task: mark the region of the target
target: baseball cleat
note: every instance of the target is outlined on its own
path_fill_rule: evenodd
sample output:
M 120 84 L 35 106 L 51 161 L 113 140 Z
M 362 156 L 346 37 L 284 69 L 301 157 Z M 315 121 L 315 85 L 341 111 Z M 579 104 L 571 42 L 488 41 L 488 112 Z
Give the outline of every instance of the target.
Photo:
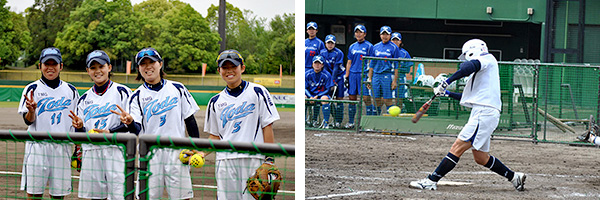
M 320 125 L 320 123 L 316 120 L 315 119 L 312 123 L 312 127 L 319 127 Z
M 323 121 L 322 126 L 321 124 L 320 128 L 325 129 L 330 129 L 331 128 L 328 123 L 327 121 Z
M 409 187 L 412 188 L 418 189 L 433 190 L 437 190 L 437 182 L 435 182 L 431 180 L 428 178 L 424 178 L 424 179 L 417 181 L 411 181 Z
M 588 131 L 586 131 L 586 132 L 579 136 L 577 136 L 577 139 L 582 142 L 588 142 L 590 136 L 590 132 Z
M 349 129 L 353 128 L 354 126 L 354 124 L 353 123 L 349 123 L 345 125 L 344 128 Z
M 342 128 L 341 123 L 340 122 L 336 122 L 334 125 L 335 128 Z
M 520 191 L 524 191 L 524 186 L 526 178 L 526 175 L 523 173 L 519 172 L 515 172 L 514 175 L 513 179 L 511 181 L 516 190 Z

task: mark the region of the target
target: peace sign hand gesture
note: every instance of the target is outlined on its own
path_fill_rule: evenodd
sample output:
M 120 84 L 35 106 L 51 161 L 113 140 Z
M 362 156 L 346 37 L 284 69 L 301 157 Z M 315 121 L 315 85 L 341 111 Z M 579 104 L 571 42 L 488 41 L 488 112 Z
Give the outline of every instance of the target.
M 30 113 L 34 113 L 37 107 L 37 103 L 34 100 L 34 93 L 33 90 L 30 94 L 30 96 L 29 98 L 26 94 L 22 96 L 26 97 L 25 98 L 26 107 Z
M 83 123 L 82 119 L 77 116 L 71 109 L 70 112 L 69 116 L 72 120 L 72 126 L 76 128 L 76 129 L 80 129 L 83 128 Z
M 132 116 L 128 113 L 122 108 L 118 105 L 116 105 L 117 107 L 120 111 L 120 113 L 116 111 L 112 110 L 110 111 L 115 114 L 120 115 L 120 119 L 123 124 L 128 125 L 129 125 L 134 121 Z

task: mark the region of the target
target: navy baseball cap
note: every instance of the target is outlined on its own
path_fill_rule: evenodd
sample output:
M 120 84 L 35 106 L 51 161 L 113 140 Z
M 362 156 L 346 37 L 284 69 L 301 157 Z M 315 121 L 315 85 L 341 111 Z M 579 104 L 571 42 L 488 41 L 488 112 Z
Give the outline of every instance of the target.
M 62 63 L 62 57 L 61 53 L 59 49 L 54 47 L 50 47 L 43 49 L 41 52 L 39 60 L 40 60 L 40 63 L 45 63 L 47 60 L 52 59 L 56 61 L 58 63 Z
M 110 60 L 108 56 L 104 51 L 100 50 L 94 50 L 94 51 L 88 54 L 86 61 L 87 68 L 91 67 L 91 66 L 94 61 L 97 62 L 102 65 L 109 63 L 110 65 Z
M 402 35 L 400 33 L 396 32 L 392 33 L 392 39 L 391 37 L 392 40 L 396 38 L 396 39 L 401 40 L 402 40 Z
M 217 59 L 218 68 L 219 67 L 223 67 L 221 66 L 227 61 L 231 62 L 236 66 L 243 64 L 244 60 L 240 53 L 236 50 L 230 49 L 231 50 L 226 50 L 220 53 Z
M 322 63 L 323 65 L 324 61 L 322 60 L 324 60 L 322 56 L 318 55 L 317 55 L 313 57 L 312 61 L 313 63 L 318 62 Z
M 307 23 L 306 29 L 312 28 L 317 29 L 318 29 L 318 26 L 316 22 L 311 22 Z
M 325 43 L 330 42 L 336 43 L 336 38 L 335 36 L 330 34 L 331 35 L 327 35 L 325 39 Z
M 359 24 L 355 26 L 354 31 L 357 31 L 358 30 L 364 33 L 366 33 L 366 27 L 364 26 L 365 25 Z
M 380 34 L 382 34 L 386 32 L 388 33 L 386 34 L 391 34 L 392 32 L 391 28 L 388 26 L 382 26 L 380 29 Z
M 150 47 L 140 50 L 136 55 L 135 58 L 136 63 L 139 65 L 144 58 L 148 58 L 154 61 L 162 61 L 162 58 L 158 52 L 154 48 Z

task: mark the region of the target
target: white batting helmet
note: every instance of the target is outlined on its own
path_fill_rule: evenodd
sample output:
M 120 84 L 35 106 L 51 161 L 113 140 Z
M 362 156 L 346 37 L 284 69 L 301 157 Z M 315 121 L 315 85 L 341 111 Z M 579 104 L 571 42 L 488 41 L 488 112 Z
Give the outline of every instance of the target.
M 470 60 L 475 59 L 481 55 L 483 53 L 488 53 L 488 48 L 485 42 L 479 39 L 472 39 L 466 42 L 465 42 L 462 48 L 462 53 L 459 57 L 458 59 L 461 60 L 465 60 L 469 61 Z

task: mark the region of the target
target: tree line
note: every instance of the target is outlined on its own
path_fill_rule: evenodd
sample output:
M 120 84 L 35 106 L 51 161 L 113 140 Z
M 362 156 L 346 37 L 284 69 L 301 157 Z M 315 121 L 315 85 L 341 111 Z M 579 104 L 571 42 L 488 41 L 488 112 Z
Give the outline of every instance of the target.
M 13 12 L 6 6 L 7 0 L 0 0 L 0 66 L 22 65 L 27 66 L 37 64 L 40 52 L 44 47 L 55 46 L 61 50 L 66 69 L 85 70 L 85 58 L 88 53 L 96 49 L 102 49 L 109 55 L 115 71 L 125 71 L 126 60 L 132 61 L 137 51 L 145 47 L 154 47 L 160 52 L 165 61 L 165 69 L 172 73 L 201 73 L 203 63 L 208 64 L 207 73 L 215 73 L 220 38 L 218 32 L 218 5 L 212 5 L 209 9 L 205 18 L 188 4 L 175 0 L 148 0 L 135 5 L 128 0 L 35 0 L 34 5 L 28 8 L 22 13 Z M 246 74 L 278 74 L 280 64 L 283 68 L 284 74 L 293 74 L 294 58 L 294 32 L 295 14 L 276 15 L 272 20 L 258 17 L 250 10 L 243 10 L 227 3 L 226 20 L 226 45 L 228 49 L 237 49 L 245 58 Z

